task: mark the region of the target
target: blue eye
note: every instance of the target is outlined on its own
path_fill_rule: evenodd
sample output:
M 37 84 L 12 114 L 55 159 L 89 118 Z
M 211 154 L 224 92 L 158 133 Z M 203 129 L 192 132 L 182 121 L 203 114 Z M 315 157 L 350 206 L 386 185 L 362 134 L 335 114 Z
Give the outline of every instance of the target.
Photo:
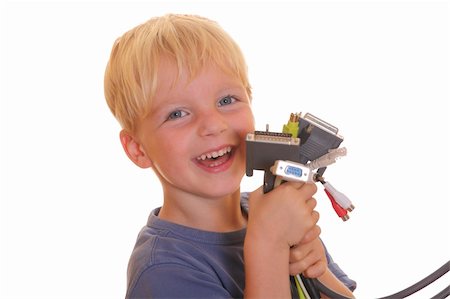
M 237 100 L 232 96 L 229 95 L 219 100 L 218 105 L 218 106 L 222 106 L 231 104 L 235 102 Z
M 176 110 L 172 112 L 171 112 L 167 118 L 169 120 L 171 120 L 183 117 L 187 115 L 187 112 L 180 110 Z

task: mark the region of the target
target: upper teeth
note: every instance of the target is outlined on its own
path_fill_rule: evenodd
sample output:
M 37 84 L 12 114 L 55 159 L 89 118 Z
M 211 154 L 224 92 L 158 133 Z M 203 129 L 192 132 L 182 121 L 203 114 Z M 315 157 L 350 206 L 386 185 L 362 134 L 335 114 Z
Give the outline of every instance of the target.
M 203 154 L 201 156 L 197 157 L 197 160 L 204 160 L 208 158 L 208 159 L 215 158 L 222 156 L 232 151 L 230 146 L 225 148 L 218 150 L 220 151 L 215 151 Z

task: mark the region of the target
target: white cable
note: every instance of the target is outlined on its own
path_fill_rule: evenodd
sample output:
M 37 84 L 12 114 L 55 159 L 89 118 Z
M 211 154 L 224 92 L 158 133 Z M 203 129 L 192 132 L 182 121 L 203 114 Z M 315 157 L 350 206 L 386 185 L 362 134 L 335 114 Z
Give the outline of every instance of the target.
M 311 298 L 303 282 L 303 280 L 302 280 L 300 275 L 298 273 L 296 276 L 298 283 L 299 283 L 304 295 L 306 299 L 311 299 Z
M 308 167 L 312 170 L 318 169 L 332 164 L 335 163 L 338 158 L 346 155 L 347 151 L 345 147 L 342 148 L 332 149 L 329 150 L 328 154 L 326 154 L 312 161 L 306 165 Z

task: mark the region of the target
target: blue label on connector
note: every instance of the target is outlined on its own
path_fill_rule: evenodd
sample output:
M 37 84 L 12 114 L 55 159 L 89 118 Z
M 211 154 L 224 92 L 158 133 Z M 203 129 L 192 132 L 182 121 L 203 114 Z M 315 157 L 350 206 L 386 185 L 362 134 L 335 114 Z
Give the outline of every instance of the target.
M 291 166 L 287 166 L 285 169 L 285 173 L 292 176 L 301 177 L 302 175 L 302 169 L 298 167 Z

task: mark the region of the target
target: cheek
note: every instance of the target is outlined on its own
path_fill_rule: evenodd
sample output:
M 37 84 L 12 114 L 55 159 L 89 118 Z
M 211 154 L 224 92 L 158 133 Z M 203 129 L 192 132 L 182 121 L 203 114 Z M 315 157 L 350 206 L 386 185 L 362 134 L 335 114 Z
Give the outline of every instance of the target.
M 154 133 L 148 141 L 146 148 L 148 155 L 154 164 L 158 164 L 161 165 L 165 164 L 179 156 L 182 151 L 183 147 L 183 139 L 179 137 L 176 133 L 179 131 L 176 130 L 161 130 Z
M 245 140 L 247 133 L 251 133 L 255 130 L 254 123 L 254 118 L 252 113 L 250 109 L 247 110 L 240 114 L 238 120 L 234 123 L 239 125 L 236 128 L 237 131 L 239 131 L 239 133 Z
M 166 162 L 166 160 L 177 159 L 181 154 L 186 153 L 186 149 L 184 144 L 182 140 L 175 138 L 160 138 L 155 140 L 155 141 L 150 147 L 150 152 L 151 152 L 150 156 L 154 157 L 155 160 L 162 163 Z
M 151 152 L 153 168 L 156 172 L 158 176 L 162 177 L 167 182 L 175 183 L 181 172 L 189 166 L 185 163 L 190 159 L 186 159 L 186 152 L 187 154 L 186 144 L 183 144 L 182 140 L 177 141 L 174 139 L 167 139 L 165 138 L 155 142 L 155 143 L 151 148 Z
M 241 144 L 240 148 L 239 146 L 239 151 L 244 158 L 245 160 L 246 154 L 246 148 L 245 143 L 246 137 L 248 133 L 253 133 L 255 129 L 254 124 L 254 119 L 250 109 L 248 109 L 239 114 L 237 119 L 234 122 L 234 130 L 238 133 Z

